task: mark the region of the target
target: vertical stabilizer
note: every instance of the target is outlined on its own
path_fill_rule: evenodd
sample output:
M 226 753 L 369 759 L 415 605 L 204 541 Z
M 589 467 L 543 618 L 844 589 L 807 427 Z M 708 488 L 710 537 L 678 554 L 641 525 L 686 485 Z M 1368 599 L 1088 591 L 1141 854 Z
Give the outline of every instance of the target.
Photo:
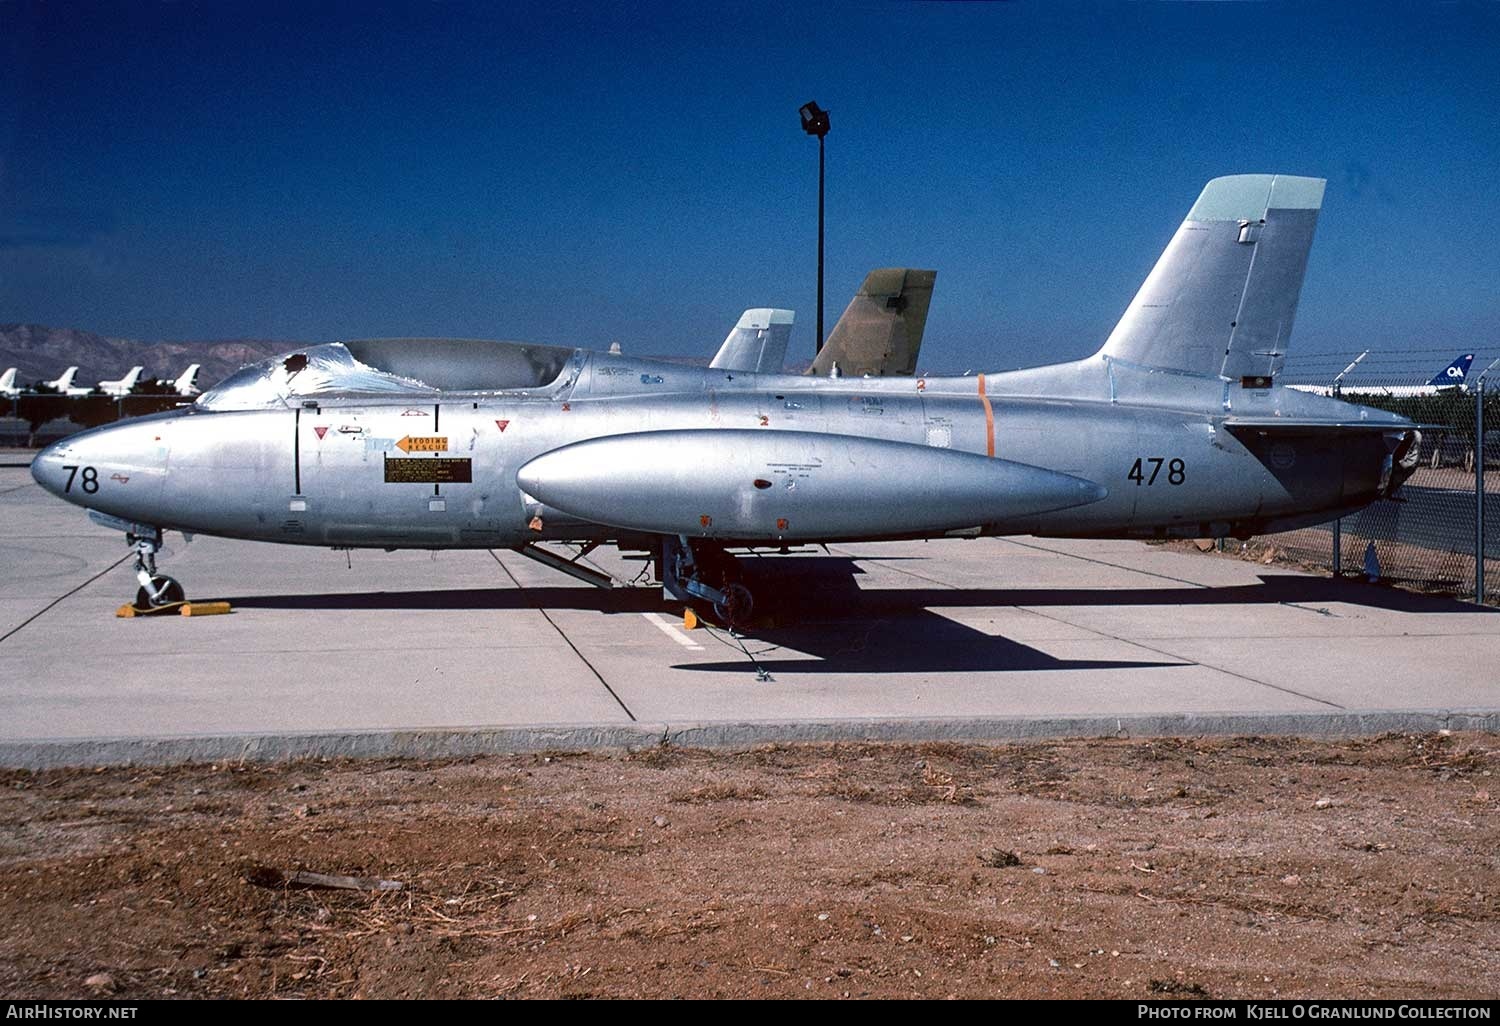
M 1282 368 L 1326 180 L 1282 175 L 1256 174 L 1221 177 L 1209 182 L 1101 350 L 1104 356 L 1148 367 L 1237 380 L 1247 376 L 1275 376 Z
M 187 397 L 197 395 L 200 391 L 196 385 L 196 380 L 201 368 L 201 364 L 193 363 L 186 370 L 172 385 L 177 394 Z
M 835 326 L 807 373 L 827 377 L 835 364 L 844 376 L 897 376 L 913 374 L 921 346 L 937 271 L 900 268 L 872 270 Z
M 135 386 L 139 379 L 143 370 L 142 366 L 134 366 L 124 378 L 113 380 L 106 380 L 98 382 L 98 387 L 104 394 L 116 397 L 122 397 L 128 395 Z
M 60 377 L 45 383 L 49 386 L 64 394 L 71 388 L 79 368 L 76 366 L 69 366 Z
M 12 367 L 5 370 L 4 374 L 0 374 L 0 393 L 10 396 L 18 391 L 15 386 L 15 381 L 17 373 L 17 368 Z
M 710 364 L 711 368 L 773 374 L 781 373 L 794 319 L 794 311 L 764 308 L 756 308 L 745 311 L 725 340 Z
M 1443 388 L 1463 386 L 1474 358 L 1474 354 L 1462 354 L 1429 381 L 1427 385 Z

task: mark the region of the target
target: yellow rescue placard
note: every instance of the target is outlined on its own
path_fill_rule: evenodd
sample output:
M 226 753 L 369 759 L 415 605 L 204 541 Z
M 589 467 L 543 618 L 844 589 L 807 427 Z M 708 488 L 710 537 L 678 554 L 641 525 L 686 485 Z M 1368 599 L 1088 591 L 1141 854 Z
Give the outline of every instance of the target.
M 472 461 L 467 458 L 387 458 L 383 461 L 384 479 L 385 483 L 420 483 L 435 484 L 472 482 Z
M 446 436 L 407 436 L 402 438 L 395 443 L 396 447 L 405 452 L 437 452 L 448 451 L 448 440 Z

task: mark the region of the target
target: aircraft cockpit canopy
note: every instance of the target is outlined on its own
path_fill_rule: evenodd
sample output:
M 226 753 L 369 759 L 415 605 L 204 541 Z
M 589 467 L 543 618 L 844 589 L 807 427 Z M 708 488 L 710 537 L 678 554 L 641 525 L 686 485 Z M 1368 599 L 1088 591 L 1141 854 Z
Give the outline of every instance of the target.
M 445 393 L 505 393 L 547 391 L 559 385 L 577 349 L 513 342 L 455 339 L 376 339 L 319 344 L 244 367 L 198 398 L 197 405 L 212 410 L 260 409 L 296 405 L 305 400 L 347 396 L 370 397 L 406 395 L 429 396 Z

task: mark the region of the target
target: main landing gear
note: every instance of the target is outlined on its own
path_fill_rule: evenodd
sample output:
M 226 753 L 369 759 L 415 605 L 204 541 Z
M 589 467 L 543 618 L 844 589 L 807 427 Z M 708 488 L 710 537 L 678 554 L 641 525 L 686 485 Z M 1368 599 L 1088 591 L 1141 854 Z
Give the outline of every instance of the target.
M 702 540 L 690 540 L 684 536 L 669 536 L 662 539 L 660 574 L 666 596 L 708 611 L 723 625 L 735 628 L 749 626 L 754 606 L 753 595 L 742 581 L 742 572 L 737 559 L 715 543 Z
M 135 548 L 135 575 L 140 584 L 134 603 L 135 608 L 145 610 L 185 602 L 185 590 L 174 578 L 157 573 L 156 556 L 161 546 L 162 537 L 160 529 L 150 528 L 149 533 L 141 534 L 133 532 L 127 533 L 127 542 Z

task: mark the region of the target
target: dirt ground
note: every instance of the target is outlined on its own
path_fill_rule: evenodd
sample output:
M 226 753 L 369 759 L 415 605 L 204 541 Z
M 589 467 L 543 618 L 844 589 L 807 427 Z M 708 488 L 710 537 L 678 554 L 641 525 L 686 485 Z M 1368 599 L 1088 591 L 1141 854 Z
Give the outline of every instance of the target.
M 560 753 L 447 762 L 313 762 L 0 774 L 0 993 L 8 997 L 590 997 L 1494 997 L 1500 970 L 1500 831 L 1495 816 L 1500 737 L 1467 733 L 1322 742 L 1291 739 L 1101 740 L 1001 745 L 780 745 L 731 754 L 666 748 L 621 755 Z M 298 889 L 284 882 L 294 870 L 401 881 L 401 891 Z

